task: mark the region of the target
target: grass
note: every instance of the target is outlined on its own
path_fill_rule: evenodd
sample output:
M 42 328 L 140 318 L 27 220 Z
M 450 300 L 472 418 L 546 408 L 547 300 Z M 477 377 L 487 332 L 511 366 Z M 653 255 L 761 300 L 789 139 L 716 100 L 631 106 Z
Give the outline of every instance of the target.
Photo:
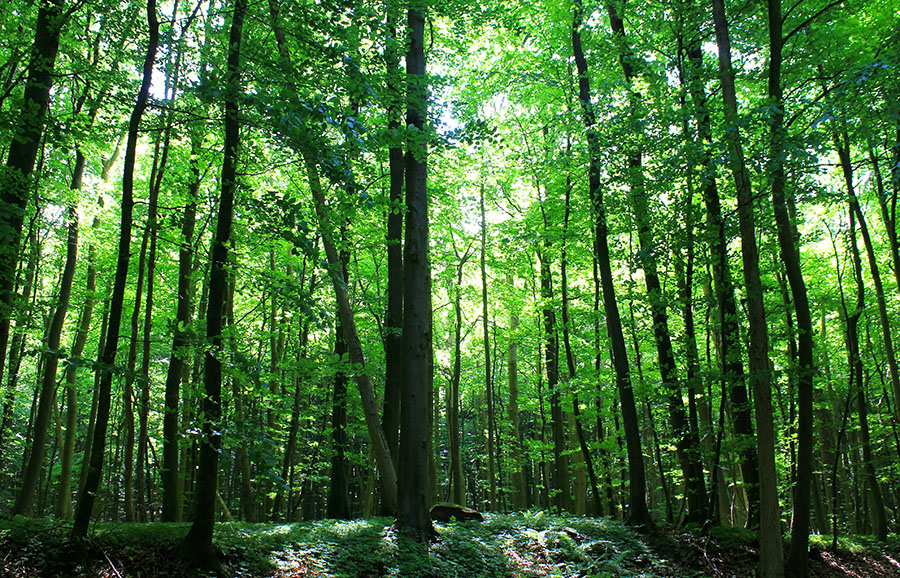
M 487 514 L 484 522 L 435 523 L 441 539 L 428 546 L 406 540 L 391 530 L 391 518 L 341 521 L 329 520 L 291 524 L 222 523 L 217 526 L 215 542 L 233 577 L 404 578 L 572 578 L 684 576 L 752 576 L 755 568 L 755 534 L 742 529 L 714 528 L 707 537 L 693 532 L 667 531 L 655 536 L 640 535 L 622 523 L 609 519 L 554 516 L 540 510 L 514 514 Z M 18 517 L 0 521 L 0 576 L 114 576 L 129 577 L 190 576 L 191 572 L 170 554 L 189 529 L 189 524 L 95 524 L 87 561 L 74 558 L 69 540 L 70 523 Z M 843 553 L 820 553 L 816 575 L 847 575 L 860 569 L 874 576 L 900 575 L 900 564 L 892 566 L 900 545 L 896 535 L 887 547 L 862 537 L 847 537 L 841 541 Z M 812 550 L 825 550 L 831 541 L 823 536 L 811 540 Z

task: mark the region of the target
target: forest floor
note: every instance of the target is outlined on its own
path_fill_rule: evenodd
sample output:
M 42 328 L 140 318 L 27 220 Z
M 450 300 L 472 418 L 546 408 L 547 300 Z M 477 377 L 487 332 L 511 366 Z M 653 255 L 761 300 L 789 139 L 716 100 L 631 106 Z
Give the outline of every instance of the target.
M 614 520 L 554 516 L 539 511 L 509 515 L 487 514 L 485 522 L 435 524 L 441 538 L 427 548 L 396 537 L 387 518 L 344 521 L 329 520 L 296 524 L 218 524 L 215 538 L 224 563 L 233 577 L 286 578 L 520 578 L 556 577 L 560 578 L 621 577 L 755 576 L 758 549 L 753 534 L 742 530 L 717 528 L 705 536 L 695 532 L 664 530 L 652 535 L 641 534 Z M 67 523 L 18 517 L 0 521 L 0 577 L 179 577 L 192 575 L 171 553 L 189 528 L 188 524 L 98 524 L 94 528 L 86 561 L 77 560 L 67 539 L 71 526 Z M 877 545 L 867 538 L 849 537 L 841 541 L 839 550 L 830 552 L 828 536 L 813 536 L 810 559 L 811 576 L 900 577 L 900 539 L 895 535 L 887 545 Z

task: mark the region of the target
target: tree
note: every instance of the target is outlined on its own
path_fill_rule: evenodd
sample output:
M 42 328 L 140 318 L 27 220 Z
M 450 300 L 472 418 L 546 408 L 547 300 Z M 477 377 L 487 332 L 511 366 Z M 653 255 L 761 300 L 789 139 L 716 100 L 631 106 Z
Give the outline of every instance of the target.
M 28 201 L 29 181 L 41 144 L 45 118 L 48 110 L 53 79 L 53 72 L 59 48 L 60 34 L 68 16 L 63 10 L 63 0 L 52 0 L 39 6 L 23 98 L 8 152 L 6 164 L 0 173 L 0 236 L 3 240 L 0 256 L 0 376 L 4 369 L 9 336 L 10 321 L 14 312 L 14 288 L 22 229 Z
M 218 478 L 218 455 L 221 444 L 220 422 L 221 418 L 222 349 L 229 253 L 232 241 L 235 195 L 238 189 L 238 166 L 241 141 L 240 137 L 241 51 L 244 24 L 247 8 L 247 0 L 235 0 L 228 45 L 226 75 L 224 81 L 225 94 L 224 111 L 224 153 L 221 177 L 221 189 L 215 234 L 211 251 L 208 307 L 206 317 L 206 332 L 207 346 L 204 356 L 204 395 L 202 401 L 202 436 L 198 466 L 193 523 L 180 547 L 181 555 L 197 566 L 222 571 L 212 543 L 215 515 Z
M 724 136 L 728 150 L 728 159 L 737 194 L 739 226 L 742 243 L 742 263 L 748 301 L 750 336 L 749 366 L 757 422 L 757 457 L 759 469 L 760 497 L 760 572 L 766 576 L 781 576 L 784 572 L 780 515 L 778 503 L 774 448 L 775 444 L 774 427 L 772 422 L 771 385 L 769 378 L 768 335 L 759 266 L 759 252 L 757 242 L 753 195 L 740 134 L 734 71 L 732 65 L 729 31 L 723 1 L 713 0 L 713 15 L 719 55 L 718 65 L 725 116 Z
M 148 41 L 143 64 L 141 85 L 129 121 L 123 171 L 121 213 L 121 221 L 115 274 L 104 347 L 98 361 L 101 373 L 97 395 L 98 403 L 89 456 L 86 451 L 85 461 L 89 461 L 89 466 L 78 497 L 72 534 L 77 540 L 85 540 L 95 500 L 101 479 L 111 401 L 111 390 L 128 274 L 134 201 L 133 192 L 138 133 L 143 113 L 147 106 L 152 73 L 159 41 L 159 23 L 157 17 L 155 0 L 147 0 Z
M 575 1 L 571 39 L 578 75 L 579 96 L 585 128 L 587 132 L 589 159 L 589 190 L 593 213 L 594 251 L 600 276 L 607 327 L 621 408 L 627 448 L 630 491 L 628 517 L 635 524 L 649 527 L 653 526 L 646 502 L 646 482 L 636 408 L 620 315 L 613 280 L 609 252 L 609 244 L 606 213 L 600 179 L 601 167 L 599 139 L 597 134 L 586 58 L 583 51 L 580 31 L 583 25 L 582 6 L 580 0 Z
M 428 468 L 431 428 L 429 405 L 432 395 L 432 339 L 431 274 L 428 246 L 429 235 L 426 146 L 427 81 L 425 75 L 424 32 L 425 25 L 424 6 L 415 3 L 410 8 L 407 16 L 410 41 L 406 59 L 408 94 L 406 124 L 410 132 L 406 155 L 405 172 L 406 202 L 404 250 L 403 348 L 406 354 L 403 362 L 400 417 L 399 474 L 397 525 L 401 532 L 418 541 L 429 541 L 433 535 L 430 513 L 430 494 Z

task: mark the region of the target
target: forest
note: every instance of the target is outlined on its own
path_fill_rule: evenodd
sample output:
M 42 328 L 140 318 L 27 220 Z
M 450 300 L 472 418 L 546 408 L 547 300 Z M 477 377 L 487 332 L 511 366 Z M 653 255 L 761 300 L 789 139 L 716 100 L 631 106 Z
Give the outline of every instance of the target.
M 808 577 L 812 536 L 868 535 L 885 544 L 900 527 L 900 251 L 897 216 L 900 175 L 900 8 L 896 0 L 577 0 L 493 1 L 359 0 L 10 0 L 0 4 L 0 394 L 0 516 L 60 521 L 77 550 L 102 523 L 181 523 L 177 552 L 191 566 L 224 572 L 212 535 L 221 522 L 275 523 L 391 517 L 396 532 L 420 544 L 440 539 L 429 510 L 443 501 L 497 515 L 530 512 L 621 521 L 645 534 L 664 528 L 745 528 L 758 540 L 757 575 Z

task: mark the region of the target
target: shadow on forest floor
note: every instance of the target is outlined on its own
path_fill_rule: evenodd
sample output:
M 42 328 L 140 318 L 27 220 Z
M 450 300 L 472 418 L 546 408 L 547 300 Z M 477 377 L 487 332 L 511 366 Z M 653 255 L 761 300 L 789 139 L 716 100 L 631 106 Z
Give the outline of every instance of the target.
M 390 529 L 390 518 L 340 521 L 328 520 L 295 524 L 258 524 L 224 523 L 217 525 L 216 542 L 233 577 L 321 578 L 507 578 L 633 576 L 754 576 L 757 557 L 755 535 L 744 530 L 716 528 L 707 536 L 689 532 L 664 531 L 653 535 L 641 535 L 616 520 L 553 516 L 541 511 L 506 515 L 488 514 L 484 523 L 470 522 L 435 524 L 441 539 L 426 547 L 397 537 Z M 95 526 L 87 563 L 76 565 L 67 542 L 69 523 L 20 518 L 0 521 L 0 576 L 21 577 L 43 576 L 156 577 L 191 576 L 190 572 L 169 554 L 188 530 L 189 524 L 99 524 Z M 822 548 L 828 541 L 814 537 L 810 560 L 811 576 L 900 576 L 900 541 L 895 537 L 886 548 L 859 536 L 845 541 L 837 553 Z

